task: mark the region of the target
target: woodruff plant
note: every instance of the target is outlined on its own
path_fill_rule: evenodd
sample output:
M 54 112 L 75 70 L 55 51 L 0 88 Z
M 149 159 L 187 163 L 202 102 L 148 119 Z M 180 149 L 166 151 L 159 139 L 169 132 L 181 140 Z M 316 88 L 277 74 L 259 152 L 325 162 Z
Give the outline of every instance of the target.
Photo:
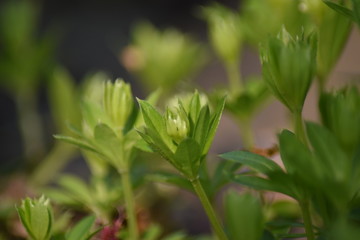
M 145 172 L 145 179 L 173 184 L 197 194 L 209 219 L 217 239 L 242 240 L 274 240 L 305 237 L 309 240 L 358 239 L 360 235 L 358 223 L 360 204 L 360 114 L 360 94 L 356 87 L 349 87 L 330 93 L 325 91 L 326 80 L 340 54 L 349 30 L 349 20 L 333 11 L 320 1 L 280 1 L 248 0 L 242 12 L 232 12 L 219 5 L 203 8 L 209 27 L 213 47 L 225 65 L 237 77 L 241 51 L 244 42 L 258 43 L 259 39 L 263 39 L 260 49 L 263 76 L 240 87 L 233 78 L 226 103 L 223 90 L 215 92 L 217 103 L 214 108 L 204 96 L 198 92 L 168 100 L 164 111 L 159 111 L 154 100 L 161 94 L 157 91 L 146 100 L 138 100 L 138 106 L 134 101 L 130 85 L 120 80 L 91 83 L 81 103 L 82 121 L 81 130 L 70 125 L 71 133 L 56 136 L 56 138 L 80 147 L 88 162 L 92 175 L 103 183 L 115 173 L 119 184 L 110 184 L 117 192 L 114 198 L 109 188 L 91 182 L 89 187 L 80 180 L 70 177 L 61 177 L 58 184 L 66 189 L 95 216 L 87 216 L 72 228 L 55 236 L 57 218 L 46 198 L 24 200 L 18 211 L 21 220 L 30 238 L 37 240 L 57 239 L 76 240 L 87 240 L 96 235 L 103 239 L 152 240 L 188 239 L 182 232 L 162 237 L 162 229 L 155 225 L 146 226 L 136 215 L 136 204 L 141 201 L 134 197 L 133 168 L 136 163 L 135 155 L 140 149 L 159 154 L 180 173 L 158 172 L 157 165 L 154 172 Z M 282 130 L 278 136 L 281 165 L 271 160 L 271 153 L 264 151 L 262 155 L 246 151 L 234 151 L 221 154 L 222 161 L 213 167 L 206 159 L 224 108 L 228 109 L 242 124 L 249 120 L 254 111 L 267 95 L 267 88 L 290 110 L 295 122 L 295 131 Z M 176 83 L 199 67 L 196 56 L 204 59 L 203 48 L 176 31 L 157 32 L 151 25 L 145 25 L 134 32 L 134 44 L 130 52 L 138 57 L 133 71 L 144 79 L 149 79 L 149 87 L 154 89 L 163 84 L 167 90 L 173 90 Z M 308 91 L 315 77 L 320 81 L 319 107 L 323 125 L 302 121 L 302 111 Z M 232 190 L 224 192 L 223 222 L 213 207 L 218 191 L 230 181 L 260 191 L 241 194 Z M 292 198 L 291 204 L 298 207 L 291 216 L 284 216 L 271 200 L 267 198 L 263 191 L 280 193 Z M 358 22 L 359 16 L 359 0 L 352 0 L 352 10 L 342 3 L 325 2 L 332 8 Z M 115 220 L 111 216 L 114 211 L 107 211 L 123 204 L 126 213 Z M 267 26 L 267 12 L 279 6 L 287 7 L 279 9 Z M 284 24 L 291 34 L 283 27 L 277 37 L 274 32 L 281 29 L 281 23 L 291 15 L 291 19 Z M 254 142 L 249 140 L 245 149 L 252 149 Z M 303 26 L 303 32 L 296 34 L 299 26 Z M 301 232 L 292 232 L 293 227 L 300 228 Z M 339 33 L 336 37 L 328 39 L 334 33 Z M 268 40 L 263 38 L 270 33 Z
M 227 239 L 226 235 L 222 229 L 222 225 L 213 208 L 199 179 L 199 174 L 200 168 L 208 152 L 218 126 L 225 102 L 225 98 L 220 101 L 215 111 L 211 112 L 208 102 L 201 102 L 198 92 L 195 92 L 190 101 L 186 105 L 180 98 L 175 106 L 168 106 L 165 113 L 162 116 L 152 105 L 147 102 L 142 100 L 138 100 L 143 118 L 145 123 L 145 129 L 138 131 L 142 138 L 149 144 L 151 148 L 169 162 L 181 173 L 189 180 L 202 203 L 214 230 L 219 239 Z
M 56 138 L 76 145 L 85 150 L 94 153 L 102 159 L 110 164 L 117 170 L 121 177 L 121 182 L 129 228 L 129 239 L 137 239 L 139 234 L 136 219 L 134 196 L 132 186 L 130 175 L 131 164 L 138 136 L 133 128 L 137 116 L 135 107 L 134 109 L 133 99 L 130 86 L 121 80 L 117 80 L 113 83 L 108 80 L 103 86 L 103 95 L 100 103 L 95 101 L 83 103 L 83 132 L 75 131 L 77 137 L 59 136 L 55 136 Z

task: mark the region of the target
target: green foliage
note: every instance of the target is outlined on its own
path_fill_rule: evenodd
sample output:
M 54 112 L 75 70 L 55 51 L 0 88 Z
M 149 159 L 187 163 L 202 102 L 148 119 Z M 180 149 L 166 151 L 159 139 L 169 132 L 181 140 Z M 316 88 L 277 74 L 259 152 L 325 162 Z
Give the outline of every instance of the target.
M 251 119 L 259 109 L 265 105 L 265 102 L 270 98 L 270 93 L 265 82 L 262 78 L 258 77 L 252 77 L 247 79 L 243 91 L 235 94 L 230 94 L 227 98 L 225 109 L 239 119 Z
M 89 216 L 84 218 L 73 227 L 66 235 L 66 240 L 90 240 L 93 234 L 89 233 L 91 228 L 93 225 L 96 219 L 94 216 Z
M 259 200 L 250 194 L 246 194 L 240 195 L 233 191 L 227 193 L 225 200 L 225 218 L 227 225 L 228 229 L 228 234 L 230 239 L 244 240 L 258 240 L 262 239 L 262 234 L 264 227 L 264 217 L 262 211 L 261 205 Z
M 202 67 L 206 61 L 207 57 L 204 47 L 188 36 L 172 28 L 161 31 L 157 29 L 149 23 L 144 22 L 135 26 L 132 34 L 133 40 L 129 47 L 124 50 L 122 61 L 126 68 L 137 75 L 145 87 L 151 90 L 161 87 L 166 91 L 173 90 L 179 82 L 187 79 L 189 75 L 196 73 Z
M 263 77 L 273 94 L 292 112 L 301 111 L 308 91 L 314 76 L 316 68 L 316 35 L 312 34 L 308 36 L 303 35 L 294 39 L 287 31 L 283 28 L 280 34 L 276 37 L 270 37 L 262 46 L 261 53 L 261 57 Z
M 69 240 L 88 240 L 96 237 L 113 239 L 142 240 L 218 239 L 223 240 L 267 240 L 299 238 L 310 240 L 359 239 L 360 199 L 360 95 L 357 87 L 347 87 L 333 93 L 324 92 L 326 82 L 338 59 L 349 35 L 351 19 L 360 25 L 360 0 L 352 0 L 351 10 L 344 0 L 335 2 L 315 0 L 246 0 L 238 12 L 218 4 L 202 7 L 201 14 L 208 24 L 211 45 L 223 63 L 230 83 L 226 89 L 216 89 L 213 98 L 216 106 L 210 105 L 205 94 L 181 94 L 172 99 L 165 99 L 182 81 L 188 79 L 202 67 L 209 56 L 202 45 L 174 29 L 160 31 L 148 23 L 139 24 L 134 29 L 132 43 L 123 51 L 122 60 L 127 69 L 141 79 L 147 89 L 158 89 L 145 100 L 138 100 L 140 108 L 134 102 L 130 84 L 118 79 L 111 83 L 105 74 L 99 73 L 88 77 L 85 84 L 78 89 L 65 69 L 53 67 L 52 54 L 54 42 L 50 33 L 36 38 L 37 9 L 27 1 L 10 2 L 0 10 L 0 39 L 4 46 L 0 50 L 0 76 L 3 86 L 25 102 L 33 96 L 42 79 L 51 73 L 46 86 L 53 118 L 58 133 L 54 138 L 73 145 L 68 149 L 64 143 L 56 144 L 50 155 L 51 159 L 31 182 L 40 183 L 38 176 L 49 178 L 57 172 L 61 164 L 56 161 L 72 152 L 74 146 L 79 147 L 88 164 L 91 174 L 88 182 L 76 176 L 64 175 L 56 179 L 56 188 L 43 189 L 55 202 L 55 219 L 48 198 L 24 199 L 17 211 L 29 238 L 36 240 L 64 239 Z M 285 129 L 278 135 L 279 149 L 282 165 L 269 158 L 271 154 L 260 155 L 246 151 L 232 151 L 220 155 L 223 160 L 213 164 L 206 159 L 225 108 L 240 125 L 245 149 L 257 150 L 251 131 L 251 125 L 255 114 L 269 97 L 270 92 L 290 110 L 295 120 L 295 133 Z M 141 210 L 157 204 L 150 189 L 151 198 L 143 198 L 142 194 L 135 195 L 133 191 L 145 186 L 145 180 L 174 185 L 197 195 L 209 219 L 214 236 L 189 237 L 181 231 L 173 233 L 143 216 Z M 246 43 L 256 47 L 260 44 L 262 76 L 241 80 L 240 66 L 242 49 Z M 323 125 L 303 121 L 301 114 L 306 96 L 315 75 L 319 79 L 320 98 L 319 105 Z M 231 181 L 259 191 L 249 193 L 230 191 L 224 193 L 223 211 L 224 225 L 213 207 L 223 187 Z M 152 161 L 154 151 L 159 154 L 179 172 L 174 173 Z M 264 191 L 276 192 L 289 196 L 292 200 L 280 201 L 269 199 Z M 63 206 L 91 214 L 77 222 L 78 216 L 71 211 L 63 213 Z M 155 104 L 159 99 L 164 100 L 165 111 L 160 112 Z M 9 216 L 5 205 L 0 217 L 5 218 Z M 99 224 L 107 224 L 104 230 Z
M 49 73 L 49 69 L 53 66 L 53 60 L 54 40 L 50 32 L 36 39 L 36 32 L 38 16 L 38 10 L 35 5 L 28 1 L 9 1 L 5 4 L 2 4 L 0 15 L 0 39 L 3 45 L 0 57 L 0 84 L 14 94 L 22 94 L 27 93 L 33 94 L 39 85 L 41 79 Z
M 338 60 L 343 49 L 351 29 L 350 20 L 340 14 L 338 14 L 329 8 L 320 0 L 305 0 L 301 2 L 305 12 L 309 14 L 316 28 L 318 36 L 317 65 L 317 76 L 323 89 L 329 74 Z M 345 2 L 342 0 L 341 3 Z
M 23 200 L 21 206 L 17 208 L 18 213 L 21 221 L 27 232 L 32 239 L 37 240 L 49 240 L 51 235 L 53 220 L 53 215 L 51 207 L 48 199 L 43 196 L 38 199 L 33 199 L 27 198 Z
M 69 134 L 67 124 L 70 124 L 74 126 L 80 127 L 80 100 L 78 97 L 78 92 L 74 83 L 74 81 L 66 70 L 59 67 L 55 69 L 52 77 L 48 84 L 48 93 L 49 99 L 51 106 L 52 114 L 57 130 L 63 134 Z
M 323 93 L 320 99 L 319 106 L 323 123 L 327 127 L 332 131 L 337 138 L 344 150 L 351 155 L 357 150 L 360 143 L 360 96 L 359 92 L 355 86 L 339 90 L 333 93 Z
M 260 43 L 267 39 L 269 35 L 275 35 L 281 31 L 281 27 L 284 26 L 293 35 L 299 35 L 302 29 L 306 29 L 309 23 L 309 19 L 304 13 L 300 11 L 299 5 L 299 1 L 277 0 L 246 0 L 241 7 L 241 18 L 243 22 L 243 29 L 246 42 L 257 48 Z
M 342 3 L 344 2 L 336 3 L 335 2 L 328 0 L 324 0 L 325 3 L 331 8 L 337 12 L 347 17 L 353 21 L 355 21 L 360 27 L 360 2 L 357 0 L 351 0 L 352 5 L 352 9 L 347 8 L 347 6 Z
M 225 102 L 225 98 L 220 102 L 214 112 L 210 113 L 208 104 L 201 106 L 200 96 L 196 91 L 187 106 L 179 99 L 178 103 L 175 107 L 175 111 L 170 112 L 171 106 L 167 108 L 167 114 L 161 115 L 152 105 L 147 102 L 142 100 L 138 100 L 144 121 L 146 126 L 143 130 L 139 132 L 141 136 L 155 152 L 157 152 L 189 179 L 193 179 L 197 177 L 202 160 L 208 151 L 220 120 L 221 115 Z
M 203 18 L 205 18 L 208 24 L 210 38 L 212 46 L 216 52 L 223 62 L 228 63 L 238 62 L 241 53 L 242 45 L 243 38 L 242 27 L 239 14 L 219 4 L 215 4 L 208 6 L 201 9 Z

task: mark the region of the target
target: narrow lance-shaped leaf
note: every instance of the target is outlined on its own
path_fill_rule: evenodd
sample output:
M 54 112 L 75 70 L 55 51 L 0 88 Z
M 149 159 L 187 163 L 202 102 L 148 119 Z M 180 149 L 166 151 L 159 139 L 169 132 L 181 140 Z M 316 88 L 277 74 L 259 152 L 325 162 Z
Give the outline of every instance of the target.
M 87 216 L 87 217 L 83 219 L 73 227 L 70 231 L 66 236 L 66 240 L 82 240 L 86 238 L 89 233 L 90 230 L 95 221 L 95 216 Z
M 166 131 L 166 127 L 163 119 L 159 112 L 150 104 L 147 102 L 143 100 L 137 99 L 139 103 L 142 115 L 147 127 L 148 128 L 155 132 L 163 139 L 165 144 L 173 151 L 175 150 L 172 144 L 171 145 L 171 140 L 167 134 Z
M 202 154 L 207 154 L 211 145 L 216 132 L 218 126 L 220 122 L 221 116 L 225 105 L 226 97 L 223 97 L 220 101 L 217 106 L 217 108 L 211 121 L 209 130 L 205 144 Z
M 260 155 L 253 153 L 245 151 L 235 151 L 226 153 L 220 155 L 221 158 L 239 163 L 248 166 L 257 171 L 264 174 L 275 171 L 282 171 L 281 167 L 274 162 L 274 161 Z
M 159 172 L 151 174 L 150 174 L 145 178 L 152 181 L 164 183 L 174 185 L 183 189 L 193 192 L 193 188 L 189 181 L 183 177 L 179 175 L 167 172 Z
M 174 158 L 175 162 L 182 168 L 182 172 L 187 175 L 187 177 L 191 179 L 197 176 L 198 171 L 200 166 L 201 154 L 201 150 L 199 144 L 194 140 L 193 139 L 187 138 L 180 143 L 176 151 Z

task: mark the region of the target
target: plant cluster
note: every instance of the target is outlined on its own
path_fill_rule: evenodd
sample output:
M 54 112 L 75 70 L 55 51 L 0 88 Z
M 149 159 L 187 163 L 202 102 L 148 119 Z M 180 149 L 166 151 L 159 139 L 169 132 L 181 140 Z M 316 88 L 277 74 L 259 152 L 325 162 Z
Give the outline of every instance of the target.
M 30 184 L 39 198 L 25 198 L 16 208 L 27 238 L 34 240 L 64 239 L 69 240 L 101 239 L 152 240 L 212 239 L 225 240 L 271 240 L 304 238 L 311 240 L 359 239 L 360 234 L 360 93 L 355 83 L 328 92 L 326 84 L 347 40 L 353 20 L 360 25 L 360 1 L 282 0 L 246 0 L 237 12 L 219 4 L 199 8 L 198 15 L 208 23 L 210 46 L 227 73 L 228 83 L 209 93 L 189 83 L 184 88 L 183 81 L 194 75 L 211 57 L 208 47 L 174 29 L 158 30 L 149 23 L 141 23 L 134 29 L 131 44 L 123 50 L 121 60 L 125 67 L 142 81 L 149 92 L 147 99 L 134 98 L 130 84 L 121 79 L 111 80 L 102 73 L 91 75 L 77 88 L 65 70 L 53 67 L 49 93 L 59 133 L 53 136 L 58 140 L 53 151 L 30 175 Z M 159 183 L 173 185 L 196 195 L 208 218 L 213 234 L 192 236 L 182 230 L 170 232 L 163 225 L 141 218 L 142 208 L 150 208 L 151 200 L 164 189 Z M 43 73 L 42 64 L 36 61 L 38 55 L 47 53 L 35 40 L 24 46 L 16 37 L 27 35 L 31 29 L 27 24 L 11 32 L 5 24 L 1 29 L 10 48 L 0 56 L 0 77 L 9 76 L 16 80 L 24 78 L 34 81 Z M 253 136 L 252 121 L 257 112 L 269 101 L 272 95 L 289 111 L 294 130 L 283 129 L 278 135 L 278 148 L 271 151 L 260 151 Z M 230 115 L 240 127 L 244 150 L 221 153 L 217 162 L 211 161 L 209 152 L 223 113 Z M 79 149 L 91 172 L 88 183 L 76 176 L 59 174 L 59 170 L 74 152 L 74 145 Z M 262 75 L 243 79 L 240 68 L 242 50 L 248 45 L 258 51 L 262 68 Z M 319 123 L 304 121 L 302 112 L 309 89 L 316 81 L 318 89 L 318 107 L 321 118 Z M 20 7 L 8 6 L 9 10 L 2 17 L 12 20 L 11 11 L 24 11 L 24 23 L 29 24 L 34 14 L 26 1 Z M 33 96 L 34 89 L 28 93 L 15 81 L 3 81 L 3 85 L 19 98 Z M 32 65 L 27 67 L 17 57 L 20 50 L 28 53 Z M 47 184 L 56 173 L 55 187 Z M 280 201 L 269 197 L 270 192 L 280 197 Z M 218 195 L 222 200 L 222 211 L 219 210 Z M 278 153 L 281 160 L 275 161 L 273 157 Z

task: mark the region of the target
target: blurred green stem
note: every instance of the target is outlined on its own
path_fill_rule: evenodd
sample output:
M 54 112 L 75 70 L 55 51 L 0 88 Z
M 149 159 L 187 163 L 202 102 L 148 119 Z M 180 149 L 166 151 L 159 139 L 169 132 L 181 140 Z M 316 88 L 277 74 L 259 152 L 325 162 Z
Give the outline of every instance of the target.
M 121 177 L 122 184 L 124 197 L 125 206 L 128 223 L 129 239 L 133 240 L 137 240 L 139 236 L 137 224 L 134 195 L 133 194 L 131 180 L 130 176 L 129 171 L 123 171 L 119 170 Z
M 26 160 L 32 162 L 40 159 L 45 152 L 44 148 L 43 131 L 40 115 L 38 115 L 37 111 L 36 94 L 31 91 L 18 93 L 15 97 L 15 101 L 17 110 L 20 131 L 23 143 L 24 155 Z
M 227 237 L 217 216 L 216 215 L 214 210 L 203 188 L 199 179 L 199 178 L 194 179 L 196 180 L 191 180 L 192 185 L 203 206 L 206 213 L 210 221 L 214 231 L 216 234 L 219 240 L 227 240 Z
M 295 133 L 300 140 L 308 147 L 308 143 L 306 133 L 304 128 L 304 124 L 302 116 L 302 111 L 301 109 L 293 112 L 294 121 Z
M 241 76 L 239 66 L 239 61 L 234 61 L 232 62 L 228 62 L 225 64 L 226 70 L 228 76 L 230 87 L 230 92 L 240 92 L 244 89 L 243 88 L 241 80 Z
M 74 146 L 61 142 L 57 142 L 55 146 L 51 150 L 43 160 L 37 167 L 33 173 L 30 180 L 32 185 L 37 186 L 42 186 L 46 184 L 55 177 L 58 172 L 60 171 L 76 152 Z
M 244 148 L 248 150 L 251 150 L 254 146 L 254 136 L 252 128 L 251 123 L 252 122 L 250 118 L 243 118 L 238 120 L 240 127 L 241 130 L 240 135 L 242 139 Z
M 314 240 L 315 238 L 312 226 L 312 222 L 310 212 L 308 199 L 306 199 L 299 201 L 299 202 L 303 218 L 305 228 L 307 239 L 308 240 Z

